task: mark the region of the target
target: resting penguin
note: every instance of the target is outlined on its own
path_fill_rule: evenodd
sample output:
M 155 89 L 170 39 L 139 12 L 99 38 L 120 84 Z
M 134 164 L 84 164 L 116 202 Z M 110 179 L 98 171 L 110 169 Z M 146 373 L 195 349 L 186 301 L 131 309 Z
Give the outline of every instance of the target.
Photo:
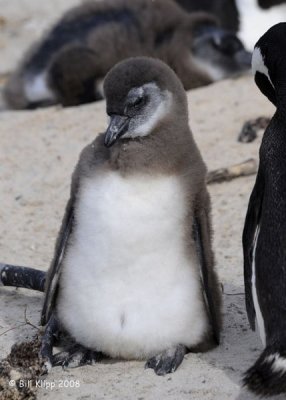
M 183 8 L 190 12 L 197 11 L 203 11 L 208 12 L 216 16 L 219 20 L 222 27 L 236 33 L 248 50 L 252 51 L 255 44 L 259 37 L 269 28 L 276 23 L 286 21 L 286 4 L 285 0 L 176 0 Z
M 161 61 L 142 57 L 127 59 L 115 66 L 107 75 L 104 85 L 107 113 L 111 120 L 105 134 L 101 134 L 83 150 L 73 175 L 70 196 L 55 249 L 55 253 L 46 281 L 46 289 L 41 321 L 46 327 L 41 354 L 46 363 L 73 366 L 96 360 L 100 352 L 112 357 L 147 360 L 146 367 L 153 368 L 159 376 L 175 371 L 188 350 L 209 348 L 219 343 L 220 321 L 220 291 L 214 267 L 211 239 L 210 202 L 205 180 L 206 168 L 189 129 L 186 96 L 182 85 L 172 70 Z M 52 358 L 52 337 L 58 325 L 72 337 L 77 345 Z
M 260 150 L 260 164 L 255 184 L 249 202 L 243 235 L 244 266 L 246 305 L 249 320 L 252 330 L 256 324 L 265 349 L 252 368 L 247 371 L 244 380 L 245 384 L 252 390 L 261 395 L 270 395 L 286 392 L 286 253 L 285 248 L 286 226 L 286 181 L 285 177 L 286 163 L 286 140 L 285 136 L 286 124 L 285 109 L 286 103 L 285 80 L 286 56 L 285 52 L 286 38 L 286 23 L 280 23 L 268 30 L 258 41 L 253 52 L 252 64 L 256 82 L 261 92 L 278 108 L 264 134 Z
M 217 80 L 242 72 L 250 68 L 250 54 L 246 52 L 236 36 L 221 29 L 215 19 L 206 13 L 188 14 L 171 0 L 106 0 L 101 2 L 85 2 L 67 12 L 55 25 L 27 54 L 16 71 L 7 82 L 4 95 L 8 107 L 16 109 L 33 108 L 58 103 L 67 106 L 82 104 L 102 99 L 102 82 L 106 74 L 117 62 L 132 56 L 150 56 L 159 58 L 168 64 L 178 75 L 186 90 L 205 85 Z

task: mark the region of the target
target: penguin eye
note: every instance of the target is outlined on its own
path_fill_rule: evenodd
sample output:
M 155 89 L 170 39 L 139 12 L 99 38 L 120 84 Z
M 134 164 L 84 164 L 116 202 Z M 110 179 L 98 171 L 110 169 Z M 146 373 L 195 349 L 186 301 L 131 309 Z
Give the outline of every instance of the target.
M 144 97 L 137 97 L 133 103 L 130 105 L 135 108 L 143 104 L 144 100 Z
M 125 114 L 129 115 L 127 114 L 133 115 L 145 104 L 147 100 L 146 96 L 140 96 L 129 100 L 125 108 Z

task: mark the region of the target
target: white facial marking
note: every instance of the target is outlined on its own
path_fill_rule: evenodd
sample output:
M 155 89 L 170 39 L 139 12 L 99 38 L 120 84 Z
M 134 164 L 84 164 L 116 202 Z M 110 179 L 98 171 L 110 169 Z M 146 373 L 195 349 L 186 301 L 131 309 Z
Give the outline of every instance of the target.
M 53 93 L 49 88 L 47 84 L 47 75 L 44 71 L 43 73 L 30 77 L 26 78 L 25 85 L 24 89 L 26 94 L 27 99 L 31 102 L 35 102 L 49 100 L 54 100 L 55 98 L 54 94 Z
M 131 120 L 129 127 L 129 131 L 125 134 L 124 134 L 123 138 L 128 138 L 143 137 L 149 135 L 152 131 L 157 125 L 170 111 L 171 106 L 172 102 L 172 94 L 168 90 L 162 91 L 159 88 L 155 83 L 152 82 L 135 89 L 140 97 L 148 94 L 149 100 L 142 112 L 144 114 L 140 115 L 140 114 Z M 134 91 L 134 88 L 131 90 Z M 142 120 L 142 123 L 139 121 Z
M 165 99 L 159 104 L 150 117 L 146 122 L 138 127 L 134 132 L 136 135 L 141 136 L 145 136 L 149 134 L 164 117 L 168 114 L 170 109 L 171 101 L 172 96 L 170 92 L 166 91 L 165 94 Z
M 139 87 L 138 91 L 138 95 L 141 96 L 145 95 L 144 94 L 144 89 L 141 87 Z M 151 84 L 153 83 L 144 85 L 144 87 L 149 87 L 147 86 L 151 87 L 149 86 L 154 84 Z
M 274 86 L 270 78 L 268 69 L 264 63 L 263 56 L 262 58 L 261 50 L 257 47 L 255 47 L 253 52 L 252 59 L 252 71 L 255 76 L 256 71 L 257 72 L 259 72 L 265 75 L 268 79 L 272 86 L 274 87 Z
M 130 359 L 145 359 L 180 343 L 189 347 L 199 342 L 207 328 L 207 320 L 203 304 L 196 251 L 191 259 L 185 247 L 185 233 L 187 210 L 187 200 L 180 179 L 174 176 L 163 176 L 152 178 L 141 175 L 125 178 L 114 172 L 99 172 L 96 177 L 87 179 L 83 183 L 78 197 L 80 201 L 76 210 L 76 223 L 72 241 L 64 261 L 58 305 L 59 318 L 67 329 L 80 344 L 112 356 Z
M 271 368 L 273 372 L 284 373 L 286 372 L 286 359 L 279 354 L 280 353 L 275 353 L 275 354 L 268 356 L 266 360 L 270 363 L 274 362 L 273 363 Z
M 240 24 L 238 36 L 242 41 L 247 49 L 250 51 L 252 51 L 255 44 L 262 35 L 272 26 L 280 22 L 285 22 L 286 18 L 286 6 L 285 4 L 274 6 L 267 10 L 259 8 L 257 0 L 236 0 L 237 8 L 239 12 Z
M 255 262 L 256 254 L 255 256 L 257 244 L 260 229 L 259 225 L 256 230 L 254 240 L 253 252 L 252 259 L 253 257 L 252 268 L 252 294 L 254 305 L 256 316 L 256 320 L 261 340 L 264 346 L 266 345 L 266 336 L 264 322 L 263 318 L 259 304 L 258 299 L 256 288 L 256 269 Z

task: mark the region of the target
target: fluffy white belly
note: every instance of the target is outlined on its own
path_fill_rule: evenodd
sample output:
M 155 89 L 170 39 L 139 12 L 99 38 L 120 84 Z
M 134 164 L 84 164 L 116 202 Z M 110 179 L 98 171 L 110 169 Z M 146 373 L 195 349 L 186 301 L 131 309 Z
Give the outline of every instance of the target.
M 176 344 L 183 344 L 190 347 L 200 341 L 207 328 L 207 323 L 200 288 L 197 260 L 195 254 L 192 258 L 187 254 L 185 242 L 186 217 L 187 211 L 185 194 L 178 177 L 162 177 L 154 178 L 139 176 L 124 178 L 115 172 L 109 172 L 85 181 L 81 187 L 72 246 L 69 247 L 64 263 L 58 307 L 59 318 L 70 333 L 77 341 L 87 347 L 101 351 L 114 357 L 133 358 L 146 358 Z

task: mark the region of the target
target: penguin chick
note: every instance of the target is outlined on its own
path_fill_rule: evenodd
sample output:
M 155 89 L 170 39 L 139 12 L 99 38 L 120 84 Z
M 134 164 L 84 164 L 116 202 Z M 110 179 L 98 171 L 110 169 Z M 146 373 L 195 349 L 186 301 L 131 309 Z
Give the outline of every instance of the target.
M 4 94 L 8 107 L 17 109 L 30 108 L 58 103 L 69 106 L 91 102 L 102 98 L 102 82 L 106 74 L 117 62 L 132 56 L 150 56 L 159 58 L 168 64 L 179 76 L 186 90 L 205 85 L 240 72 L 250 68 L 250 55 L 246 53 L 240 41 L 234 35 L 219 28 L 216 20 L 208 14 L 188 14 L 171 0 L 107 0 L 103 2 L 87 2 L 68 11 L 43 39 L 28 52 L 18 69 L 11 77 L 6 86 Z
M 190 12 L 197 11 L 205 11 L 217 17 L 223 28 L 237 34 L 247 50 L 252 51 L 255 44 L 259 37 L 268 29 L 276 23 L 285 21 L 286 17 L 286 4 L 285 0 L 201 0 L 176 0 L 184 9 Z
M 107 111 L 110 121 L 107 131 L 83 150 L 72 178 L 71 194 L 55 249 L 55 253 L 46 281 L 46 289 L 41 322 L 53 333 L 55 321 L 77 342 L 74 348 L 58 354 L 52 361 L 52 336 L 46 332 L 41 354 L 46 364 L 73 366 L 97 360 L 99 352 L 111 357 L 127 359 L 147 359 L 146 368 L 153 368 L 159 376 L 175 371 L 188 350 L 209 348 L 219 343 L 220 321 L 220 292 L 214 267 L 212 246 L 209 196 L 206 187 L 206 168 L 189 129 L 186 96 L 182 85 L 172 70 L 160 60 L 141 57 L 126 60 L 116 65 L 107 75 L 104 85 Z
M 246 306 L 249 321 L 253 331 L 257 325 L 262 342 L 265 348 L 257 361 L 245 374 L 244 383 L 251 390 L 260 395 L 272 395 L 286 392 L 286 267 L 285 237 L 286 231 L 286 184 L 285 177 L 286 163 L 285 159 L 286 145 L 285 133 L 286 125 L 285 108 L 286 104 L 285 79 L 286 56 L 284 51 L 286 42 L 286 23 L 280 23 L 268 30 L 259 40 L 255 46 L 252 59 L 252 65 L 256 83 L 260 90 L 275 105 L 277 109 L 264 134 L 260 149 L 260 164 L 255 184 L 249 202 L 243 234 L 244 270 Z

